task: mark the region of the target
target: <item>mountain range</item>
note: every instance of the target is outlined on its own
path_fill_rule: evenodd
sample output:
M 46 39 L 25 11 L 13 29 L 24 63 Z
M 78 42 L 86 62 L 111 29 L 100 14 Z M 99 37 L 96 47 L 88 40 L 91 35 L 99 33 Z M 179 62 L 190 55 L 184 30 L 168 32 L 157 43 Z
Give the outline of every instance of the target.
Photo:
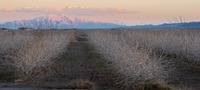
M 37 29 L 61 29 L 74 28 L 85 29 L 102 28 L 117 28 L 121 26 L 116 24 L 111 23 L 97 22 L 83 20 L 76 18 L 72 18 L 65 16 L 67 15 L 62 15 L 58 16 L 58 15 L 51 14 L 46 17 L 39 17 L 29 20 L 20 20 L 11 22 L 7 22 L 3 24 L 0 24 L 0 28 L 19 29 L 17 28 L 23 27 L 27 27 Z
M 200 28 L 200 22 L 190 22 L 172 23 L 166 23 L 158 25 L 151 25 L 153 24 L 145 25 L 138 25 L 132 26 L 120 25 L 112 23 L 98 22 L 89 21 L 85 20 L 82 20 L 78 18 L 72 18 L 68 17 L 65 15 L 56 15 L 52 14 L 45 17 L 39 17 L 29 20 L 20 20 L 11 22 L 7 22 L 3 24 L 0 24 L 0 28 L 17 29 L 21 27 L 27 27 L 37 29 L 68 29 L 72 28 L 83 29 L 101 29 L 116 28 L 120 28 L 143 29 L 159 29 L 163 28 L 167 29 L 180 28 L 194 28 L 192 29 Z

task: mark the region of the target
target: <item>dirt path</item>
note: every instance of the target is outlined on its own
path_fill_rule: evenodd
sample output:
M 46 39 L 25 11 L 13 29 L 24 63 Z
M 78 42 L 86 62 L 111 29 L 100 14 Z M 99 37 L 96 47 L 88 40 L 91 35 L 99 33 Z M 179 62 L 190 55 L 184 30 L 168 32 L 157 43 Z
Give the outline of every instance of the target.
M 97 89 L 102 90 L 106 90 L 110 89 L 117 90 L 115 89 L 117 88 L 113 89 L 113 83 L 112 81 L 113 75 L 111 71 L 107 66 L 107 62 L 101 55 L 96 52 L 95 52 L 94 48 L 87 43 L 87 40 L 85 35 L 81 33 L 77 33 L 76 35 L 77 42 L 71 42 L 71 43 L 68 49 L 68 55 L 66 58 L 67 68 L 71 70 L 67 70 L 68 76 L 68 80 L 72 80 L 81 79 L 88 80 L 94 82 L 96 85 Z

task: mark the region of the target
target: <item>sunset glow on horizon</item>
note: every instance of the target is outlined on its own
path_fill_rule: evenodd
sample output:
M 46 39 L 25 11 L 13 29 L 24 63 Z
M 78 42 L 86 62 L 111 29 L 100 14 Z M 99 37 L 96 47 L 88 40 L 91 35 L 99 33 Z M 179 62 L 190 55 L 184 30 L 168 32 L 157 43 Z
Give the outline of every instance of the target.
M 0 23 L 3 23 L 9 21 L 25 19 L 30 19 L 42 16 L 48 16 L 49 14 L 53 14 L 60 15 L 64 14 L 70 17 L 79 18 L 84 20 L 97 21 L 106 22 L 110 22 L 120 24 L 132 25 L 149 24 L 156 24 L 173 22 L 177 22 L 177 18 L 181 17 L 183 21 L 187 22 L 194 21 L 200 21 L 200 0 L 158 0 L 104 0 L 1 0 L 0 3 Z

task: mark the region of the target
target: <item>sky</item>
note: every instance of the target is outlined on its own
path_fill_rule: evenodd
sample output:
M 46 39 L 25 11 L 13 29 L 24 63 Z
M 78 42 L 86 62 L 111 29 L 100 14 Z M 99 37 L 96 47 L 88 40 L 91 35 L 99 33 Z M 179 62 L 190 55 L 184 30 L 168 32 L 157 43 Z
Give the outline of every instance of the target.
M 136 25 L 151 24 L 172 23 L 181 22 L 200 21 L 200 0 L 0 0 L 0 23 L 5 23 L 3 22 L 25 19 L 31 19 L 42 16 L 47 16 L 51 14 L 62 15 L 66 15 L 70 17 L 84 19 L 82 20 L 87 20 L 105 22 L 110 22 L 118 24 L 129 25 Z

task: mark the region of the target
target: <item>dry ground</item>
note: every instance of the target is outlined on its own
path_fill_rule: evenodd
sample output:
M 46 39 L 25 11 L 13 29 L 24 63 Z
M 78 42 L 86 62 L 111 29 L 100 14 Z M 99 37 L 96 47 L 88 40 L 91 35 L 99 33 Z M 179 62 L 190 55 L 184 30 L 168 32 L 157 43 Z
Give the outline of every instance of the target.
M 171 83 L 175 85 L 180 85 L 191 88 L 192 89 L 196 90 L 200 90 L 200 67 L 196 65 L 194 65 L 190 63 L 179 60 L 176 58 L 173 59 L 173 58 L 170 59 L 173 61 L 174 65 L 176 68 L 176 72 L 174 72 L 174 74 L 172 76 L 172 81 Z

